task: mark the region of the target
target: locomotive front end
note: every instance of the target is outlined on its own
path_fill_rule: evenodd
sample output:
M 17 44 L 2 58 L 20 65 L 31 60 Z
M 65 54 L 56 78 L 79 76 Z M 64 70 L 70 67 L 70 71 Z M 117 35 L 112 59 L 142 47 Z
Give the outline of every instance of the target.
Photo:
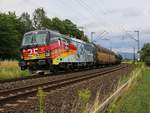
M 24 70 L 26 69 L 33 70 L 37 70 L 38 68 L 42 69 L 40 68 L 45 68 L 49 65 L 51 61 L 50 60 L 50 50 L 49 52 L 48 47 L 49 35 L 48 31 L 44 31 L 40 30 L 42 31 L 35 31 L 26 33 L 23 38 L 21 48 L 21 59 L 19 65 L 23 71 Z

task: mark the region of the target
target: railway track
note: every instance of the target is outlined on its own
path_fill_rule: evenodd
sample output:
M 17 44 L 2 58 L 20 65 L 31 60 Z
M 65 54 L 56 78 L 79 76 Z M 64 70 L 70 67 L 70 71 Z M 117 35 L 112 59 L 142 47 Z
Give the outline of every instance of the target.
M 0 80 L 0 84 L 14 82 L 26 80 L 35 79 L 47 77 L 52 76 L 60 75 L 69 74 L 74 74 L 70 71 L 66 71 L 68 72 L 62 71 L 59 72 L 54 74 L 50 72 L 47 72 L 43 75 L 38 73 L 32 74 L 30 75 L 32 76 L 27 76 L 19 78 L 4 80 Z M 80 72 L 89 70 L 91 69 L 86 68 L 85 69 L 79 70 L 74 70 L 74 72 Z M 107 68 L 111 68 L 111 66 L 107 66 L 109 67 L 101 67 L 101 69 Z
M 20 88 L 15 88 L 10 90 L 2 91 L 0 93 L 0 108 L 3 108 L 5 104 L 8 104 L 13 102 L 13 103 L 19 99 L 25 99 L 29 96 L 35 96 L 36 92 L 37 94 L 38 88 L 39 87 L 40 87 L 45 91 L 55 90 L 59 88 L 60 88 L 73 84 L 86 80 L 96 77 L 104 75 L 108 73 L 114 72 L 122 69 L 127 67 L 129 65 L 127 65 L 123 64 L 125 65 L 120 65 L 110 68 L 112 69 L 106 69 L 105 71 L 105 69 L 100 72 L 92 72 L 85 75 L 84 73 L 80 74 L 80 76 L 75 76 L 67 78 L 59 79 L 60 80 L 55 80 L 44 83 L 39 83 L 34 85 L 22 87 Z

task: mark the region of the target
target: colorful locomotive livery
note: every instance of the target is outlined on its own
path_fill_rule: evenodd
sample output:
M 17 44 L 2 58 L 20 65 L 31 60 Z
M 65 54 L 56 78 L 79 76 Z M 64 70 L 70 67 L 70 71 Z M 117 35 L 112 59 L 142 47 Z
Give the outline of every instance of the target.
M 25 34 L 22 42 L 21 51 L 21 59 L 19 65 L 20 66 L 22 70 L 29 69 L 30 71 L 39 70 L 45 70 L 49 69 L 51 71 L 57 71 L 63 69 L 68 69 L 68 68 L 72 69 L 84 67 L 96 66 L 110 64 L 114 64 L 122 62 L 118 55 L 113 52 L 108 50 L 108 49 L 103 48 L 92 43 L 87 43 L 78 39 L 71 37 L 66 36 L 54 31 L 48 30 L 35 30 L 37 31 L 32 31 Z

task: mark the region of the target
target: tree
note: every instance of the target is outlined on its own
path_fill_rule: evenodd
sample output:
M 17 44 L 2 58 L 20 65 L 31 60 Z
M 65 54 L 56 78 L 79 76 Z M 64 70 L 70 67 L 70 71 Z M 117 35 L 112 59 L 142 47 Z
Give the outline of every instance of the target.
M 59 18 L 55 17 L 56 18 L 52 18 L 50 29 L 58 31 L 63 34 L 66 34 L 65 31 L 66 33 L 66 30 L 64 26 L 64 24 Z
M 148 65 L 150 65 L 150 43 L 148 43 L 144 44 L 144 45 L 140 52 L 140 56 L 141 58 L 140 59 L 146 63 Z
M 47 20 L 46 13 L 43 8 L 39 8 L 35 10 L 33 14 L 33 25 L 35 29 L 40 29 L 45 26 L 42 25 L 46 22 L 44 21 Z
M 21 41 L 22 35 L 22 31 L 23 25 L 19 20 L 15 14 L 14 12 L 9 12 L 8 14 L 0 13 L 0 58 L 4 59 L 17 58 L 19 55 L 19 48 Z
M 88 40 L 87 36 L 84 36 L 84 32 L 79 30 L 75 24 L 69 20 L 68 19 L 62 20 L 60 20 L 60 19 L 56 17 L 51 19 L 46 16 L 46 13 L 43 8 L 39 8 L 35 10 L 33 14 L 33 25 L 35 29 L 41 29 L 43 27 L 47 27 L 45 28 L 51 29 L 57 31 L 58 31 L 62 34 L 67 35 L 78 38 L 79 39 L 83 40 L 88 42 Z
M 27 32 L 33 30 L 33 27 L 32 22 L 30 18 L 30 16 L 27 12 L 23 12 L 25 13 L 22 13 L 21 17 L 19 18 L 20 20 L 24 25 L 24 32 Z

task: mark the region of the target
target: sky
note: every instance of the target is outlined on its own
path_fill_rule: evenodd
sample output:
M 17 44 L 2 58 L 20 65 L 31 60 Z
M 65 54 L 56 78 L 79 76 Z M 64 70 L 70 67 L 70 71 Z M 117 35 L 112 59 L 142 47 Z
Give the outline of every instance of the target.
M 79 28 L 83 27 L 82 31 L 84 31 L 86 35 L 91 36 L 90 34 L 91 32 L 95 32 L 93 35 L 93 41 L 98 44 L 111 49 L 117 52 L 128 52 L 132 53 L 134 48 L 138 49 L 137 48 L 137 42 L 130 37 L 134 37 L 136 40 L 137 38 L 137 34 L 134 30 L 139 30 L 140 34 L 140 47 L 142 47 L 144 43 L 149 42 L 150 42 L 150 0 L 0 0 L 0 12 L 2 12 L 15 11 L 18 16 L 20 16 L 23 12 L 27 12 L 32 15 L 35 9 L 41 7 L 39 8 L 43 8 L 46 12 L 48 17 L 52 18 L 53 17 L 58 17 L 61 19 L 69 19 L 76 24 Z M 103 40 L 105 39 L 110 39 L 108 40 Z

